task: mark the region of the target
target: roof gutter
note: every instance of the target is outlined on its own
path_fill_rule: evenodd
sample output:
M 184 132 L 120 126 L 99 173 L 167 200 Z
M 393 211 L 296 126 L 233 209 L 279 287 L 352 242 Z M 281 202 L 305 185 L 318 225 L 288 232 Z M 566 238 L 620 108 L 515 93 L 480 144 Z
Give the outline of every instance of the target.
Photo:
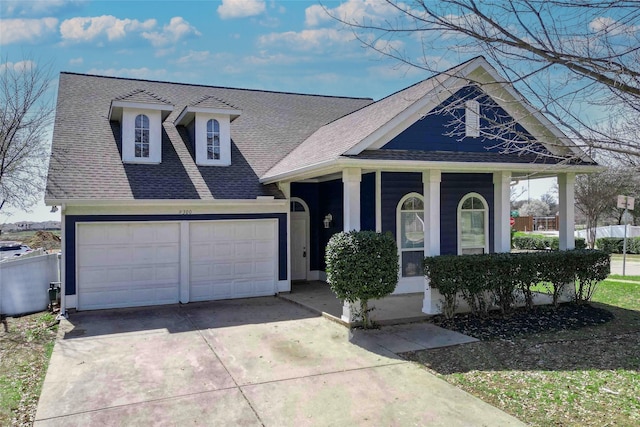
M 207 205 L 223 206 L 230 205 L 256 205 L 267 206 L 271 205 L 280 206 L 289 202 L 285 199 L 276 199 L 271 196 L 259 196 L 255 199 L 235 199 L 213 200 L 205 200 L 199 199 L 195 200 L 185 199 L 155 199 L 151 200 L 147 199 L 140 200 L 132 199 L 45 199 L 45 205 L 50 206 L 60 205 L 85 206 L 121 206 L 125 205 L 146 206 L 164 206 Z
M 347 167 L 355 167 L 363 169 L 371 169 L 392 172 L 396 171 L 400 172 L 433 170 L 439 170 L 443 172 L 462 172 L 485 173 L 499 171 L 504 171 L 528 173 L 572 173 L 581 174 L 602 172 L 607 168 L 597 165 L 574 165 L 558 164 L 552 165 L 486 162 L 488 163 L 448 162 L 406 160 L 397 160 L 392 162 L 388 160 L 377 160 L 350 158 L 341 157 L 341 158 L 308 166 L 284 173 L 261 178 L 260 182 L 264 184 L 275 183 L 281 181 L 292 181 L 312 178 L 329 173 L 335 173 Z

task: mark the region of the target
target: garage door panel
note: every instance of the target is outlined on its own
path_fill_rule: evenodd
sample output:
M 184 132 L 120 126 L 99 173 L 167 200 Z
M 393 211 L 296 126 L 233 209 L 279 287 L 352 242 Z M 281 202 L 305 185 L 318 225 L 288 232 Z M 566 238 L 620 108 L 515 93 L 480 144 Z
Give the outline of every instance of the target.
M 180 261 L 180 226 L 176 223 L 135 223 L 101 224 L 78 224 L 77 268 L 78 298 L 78 309 L 112 308 L 177 303 L 179 297 Z
M 191 262 L 190 267 L 190 300 L 197 301 L 269 295 L 275 294 L 277 244 L 275 238 L 276 220 L 245 221 L 223 221 L 204 223 L 192 223 L 190 229 L 191 240 L 190 245 Z M 202 236 L 211 236 L 211 240 L 205 241 Z

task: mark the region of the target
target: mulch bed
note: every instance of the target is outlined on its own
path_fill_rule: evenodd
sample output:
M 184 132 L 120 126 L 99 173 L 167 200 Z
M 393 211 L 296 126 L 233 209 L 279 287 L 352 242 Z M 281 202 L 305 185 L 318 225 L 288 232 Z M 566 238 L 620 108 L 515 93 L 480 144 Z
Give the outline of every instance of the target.
M 504 316 L 498 311 L 494 311 L 481 318 L 468 314 L 459 314 L 448 320 L 443 316 L 436 316 L 430 320 L 438 326 L 465 334 L 481 340 L 508 339 L 520 336 L 553 331 L 570 330 L 607 323 L 614 318 L 613 314 L 607 310 L 589 305 L 579 305 L 571 303 L 565 303 L 556 308 L 549 306 L 537 306 L 529 311 L 522 308 Z

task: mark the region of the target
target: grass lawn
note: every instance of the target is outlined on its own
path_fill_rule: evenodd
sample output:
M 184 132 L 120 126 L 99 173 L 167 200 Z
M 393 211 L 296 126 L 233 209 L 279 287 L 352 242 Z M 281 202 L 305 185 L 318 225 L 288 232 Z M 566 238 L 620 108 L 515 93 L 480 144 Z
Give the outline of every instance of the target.
M 34 420 L 40 393 L 53 347 L 57 330 L 57 323 L 54 315 L 44 312 L 16 318 L 7 318 L 9 333 L 5 332 L 4 327 L 0 324 L 0 426 L 19 425 L 32 425 Z
M 508 339 L 495 339 L 453 347 L 407 353 L 405 357 L 419 362 L 442 378 L 533 426 L 627 426 L 640 425 L 640 283 L 619 282 L 612 277 L 600 284 L 593 299 L 594 305 L 612 312 L 615 317 L 607 323 L 575 329 L 522 335 Z M 624 280 L 640 279 L 627 276 Z
M 638 262 L 640 262 L 640 254 L 627 254 L 626 257 L 627 261 Z M 622 262 L 623 260 L 623 254 L 612 254 L 611 256 L 613 261 L 614 260 Z

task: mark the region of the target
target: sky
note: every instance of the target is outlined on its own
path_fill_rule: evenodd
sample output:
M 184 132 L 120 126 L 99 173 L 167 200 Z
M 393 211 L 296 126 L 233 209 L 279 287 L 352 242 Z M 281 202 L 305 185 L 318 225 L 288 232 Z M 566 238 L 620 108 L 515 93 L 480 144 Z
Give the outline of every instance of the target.
M 302 93 L 359 97 L 382 98 L 430 76 L 427 72 L 404 65 L 364 47 L 352 32 L 330 17 L 318 1 L 276 0 L 169 1 L 154 0 L 120 1 L 58 0 L 25 1 L 1 0 L 0 5 L 0 68 L 26 66 L 51 67 L 54 79 L 49 97 L 55 99 L 58 73 L 62 71 L 133 78 Z M 370 22 L 383 22 L 394 14 L 390 8 L 377 0 L 349 0 L 341 2 L 323 0 L 322 4 L 334 14 L 366 19 Z M 11 212 L 0 215 L 0 222 L 60 220 L 60 213 L 51 214 L 42 201 L 29 212 Z M 380 47 L 398 49 L 412 56 L 422 54 L 419 39 L 406 38 Z M 452 52 L 441 58 L 439 66 L 442 70 L 476 56 L 476 52 Z M 554 180 L 531 180 L 531 194 L 524 193 L 520 198 L 538 198 L 549 190 Z

